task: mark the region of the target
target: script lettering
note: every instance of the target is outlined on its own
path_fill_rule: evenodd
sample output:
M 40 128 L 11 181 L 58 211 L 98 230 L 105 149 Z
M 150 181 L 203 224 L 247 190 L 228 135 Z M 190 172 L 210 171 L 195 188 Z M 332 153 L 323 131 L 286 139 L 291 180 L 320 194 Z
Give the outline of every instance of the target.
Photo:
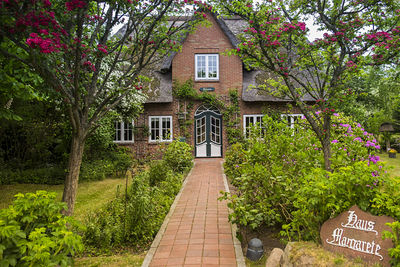
M 377 235 L 378 235 L 378 233 L 374 228 L 375 224 L 376 223 L 372 221 L 362 220 L 358 219 L 357 214 L 356 216 L 355 211 L 349 211 L 348 220 L 346 224 L 341 223 L 341 226 L 347 228 L 366 231 L 373 232 Z
M 374 255 L 380 258 L 380 260 L 383 260 L 383 256 L 379 253 L 379 250 L 381 250 L 381 246 L 377 244 L 373 241 L 372 242 L 368 242 L 350 238 L 343 236 L 343 228 L 335 228 L 332 234 L 332 240 L 327 239 L 326 242 L 331 245 L 336 246 L 347 248 L 351 249 L 352 250 L 364 253 Z

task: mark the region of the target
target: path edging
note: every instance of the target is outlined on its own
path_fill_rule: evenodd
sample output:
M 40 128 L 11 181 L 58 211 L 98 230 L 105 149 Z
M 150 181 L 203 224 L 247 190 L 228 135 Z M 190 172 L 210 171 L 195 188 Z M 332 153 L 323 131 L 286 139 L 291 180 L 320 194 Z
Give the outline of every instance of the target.
M 146 254 L 145 258 L 141 266 L 142 267 L 148 267 L 151 262 L 158 247 L 161 241 L 163 235 L 169 222 L 170 218 L 174 212 L 175 209 L 183 191 L 192 172 L 195 166 L 195 161 L 193 161 L 193 165 L 191 170 L 190 171 L 187 175 L 182 185 L 180 190 L 171 206 L 169 211 L 165 218 L 163 223 L 161 227 L 151 245 L 149 250 Z
M 246 266 L 244 257 L 240 241 L 238 239 L 236 236 L 237 228 L 236 224 L 234 224 L 231 222 L 230 221 L 232 235 L 234 246 L 236 258 L 237 266 L 240 267 L 244 267 Z M 230 193 L 230 192 L 226 176 L 224 172 L 223 163 L 225 161 L 221 161 L 221 165 L 222 171 L 223 180 L 226 192 Z M 229 213 L 232 213 L 232 211 L 228 206 L 228 209 Z

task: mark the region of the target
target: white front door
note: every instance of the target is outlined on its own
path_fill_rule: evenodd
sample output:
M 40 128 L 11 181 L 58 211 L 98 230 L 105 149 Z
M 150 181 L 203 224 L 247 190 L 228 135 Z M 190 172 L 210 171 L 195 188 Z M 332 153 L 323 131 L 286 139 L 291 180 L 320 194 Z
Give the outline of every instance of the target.
M 218 110 L 210 106 L 202 106 L 196 111 L 195 120 L 195 135 L 196 153 L 196 157 L 222 157 L 222 117 Z

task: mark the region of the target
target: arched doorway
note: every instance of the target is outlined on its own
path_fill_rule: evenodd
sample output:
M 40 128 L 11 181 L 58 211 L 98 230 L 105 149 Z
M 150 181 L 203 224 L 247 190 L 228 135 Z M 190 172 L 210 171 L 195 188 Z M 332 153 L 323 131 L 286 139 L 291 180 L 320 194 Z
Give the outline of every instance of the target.
M 202 105 L 196 110 L 195 115 L 195 151 L 196 157 L 222 157 L 222 115 L 218 109 L 210 105 Z

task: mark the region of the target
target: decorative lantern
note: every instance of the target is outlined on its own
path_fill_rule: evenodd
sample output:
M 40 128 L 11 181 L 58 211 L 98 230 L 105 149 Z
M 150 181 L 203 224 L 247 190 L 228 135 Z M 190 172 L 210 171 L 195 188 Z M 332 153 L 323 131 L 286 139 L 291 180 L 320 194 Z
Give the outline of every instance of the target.
M 253 261 L 258 261 L 262 256 L 264 251 L 263 250 L 263 245 L 260 239 L 256 238 L 252 238 L 248 244 L 246 255 L 247 258 Z
M 383 122 L 385 123 L 382 123 L 379 129 L 379 131 L 384 133 L 384 136 L 386 140 L 386 151 L 389 151 L 390 149 L 390 136 L 393 131 L 394 133 L 394 128 L 392 123 L 388 122 Z

